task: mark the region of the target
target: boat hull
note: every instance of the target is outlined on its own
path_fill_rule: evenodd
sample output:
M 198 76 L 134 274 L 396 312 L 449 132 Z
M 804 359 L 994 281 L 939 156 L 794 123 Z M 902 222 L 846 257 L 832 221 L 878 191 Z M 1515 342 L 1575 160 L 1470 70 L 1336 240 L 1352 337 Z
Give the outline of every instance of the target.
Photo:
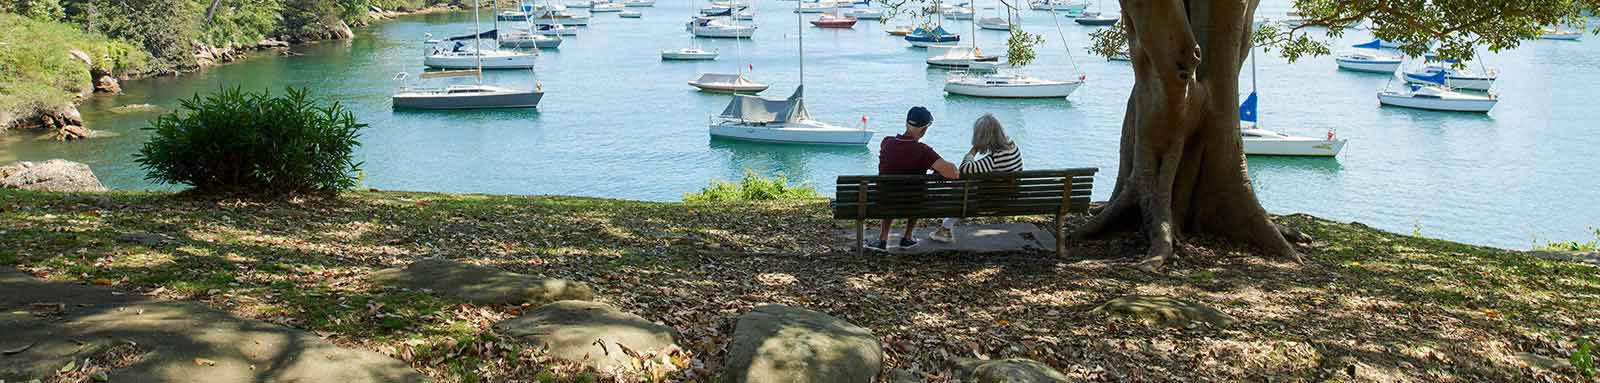
M 1479 99 L 1426 98 L 1419 98 L 1391 92 L 1378 93 L 1379 104 L 1386 105 L 1426 110 L 1487 113 L 1494 107 L 1498 100 L 1489 98 Z
M 686 53 L 681 52 L 663 51 L 660 56 L 664 60 L 713 60 L 717 58 L 719 54 L 718 52 Z
M 856 24 L 855 19 L 848 21 L 810 21 L 815 27 L 823 28 L 850 29 Z
M 839 128 L 833 129 L 801 128 L 792 128 L 785 124 L 773 124 L 766 126 L 751 126 L 732 123 L 724 123 L 710 125 L 710 135 L 714 137 L 747 141 L 788 144 L 823 145 L 865 145 L 870 141 L 874 133 L 868 130 L 848 129 Z
M 1116 24 L 1121 18 L 1080 18 L 1075 20 L 1075 22 L 1081 25 L 1094 26 L 1107 26 Z
M 1483 91 L 1487 91 L 1492 88 L 1495 80 L 1488 78 L 1466 77 L 1454 77 L 1446 76 L 1446 85 L 1455 89 L 1461 89 Z M 1407 83 L 1416 84 L 1431 84 L 1430 82 L 1414 78 L 1412 73 L 1405 73 L 1404 79 Z
M 955 82 L 947 82 L 944 89 L 947 93 L 974 97 L 997 98 L 1065 98 L 1082 85 L 1078 82 L 1065 82 L 1041 84 L 1031 84 L 992 86 L 988 86 L 971 83 Z
M 759 93 L 769 88 L 769 86 L 764 84 L 734 85 L 711 83 L 702 83 L 695 81 L 689 81 L 688 84 L 702 91 L 708 92 L 729 93 Z
M 534 55 L 520 55 L 484 57 L 482 63 L 482 69 L 525 69 L 534 67 Z M 472 56 L 425 56 L 424 65 L 431 68 L 446 69 L 477 69 L 479 60 Z
M 537 40 L 527 39 L 513 39 L 501 40 L 499 45 L 503 48 L 520 48 L 533 47 L 539 49 L 558 49 L 563 40 L 558 38 L 552 38 L 550 39 Z
M 1244 138 L 1243 143 L 1245 154 L 1250 155 L 1275 156 L 1333 157 L 1340 153 L 1347 140 L 1287 140 Z
M 543 92 L 530 90 L 517 92 L 499 92 L 488 95 L 472 95 L 468 96 L 454 95 L 410 95 L 398 94 L 392 97 L 393 108 L 398 109 L 442 110 L 463 109 L 525 108 L 536 108 L 543 97 Z
M 1402 62 L 1398 60 L 1390 61 L 1377 61 L 1349 60 L 1341 58 L 1336 58 L 1339 68 L 1346 70 L 1363 72 L 1378 73 L 1393 73 L 1398 70 Z
M 1549 40 L 1555 40 L 1572 41 L 1581 40 L 1582 36 L 1581 34 L 1546 34 L 1541 36 L 1542 39 Z

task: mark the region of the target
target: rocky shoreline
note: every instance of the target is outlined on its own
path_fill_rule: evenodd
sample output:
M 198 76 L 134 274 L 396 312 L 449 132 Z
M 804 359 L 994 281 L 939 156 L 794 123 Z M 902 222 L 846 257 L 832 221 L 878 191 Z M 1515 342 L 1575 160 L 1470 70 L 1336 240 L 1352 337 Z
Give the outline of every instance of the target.
M 194 64 L 181 67 L 156 71 L 116 74 L 94 69 L 93 60 L 89 54 L 75 49 L 65 53 L 85 63 L 89 70 L 87 74 L 92 81 L 92 88 L 78 91 L 74 96 L 72 104 L 40 107 L 30 115 L 18 116 L 0 115 L 0 135 L 10 130 L 42 132 L 42 138 L 65 141 L 97 137 L 96 133 L 87 127 L 77 107 L 84 100 L 95 95 L 116 95 L 122 92 L 120 82 L 130 80 L 166 76 L 179 76 L 236 61 L 258 51 L 271 51 L 277 54 L 291 54 L 288 49 L 295 45 L 324 41 L 350 39 L 355 36 L 352 26 L 341 22 L 322 31 L 307 34 L 274 36 L 251 44 L 229 44 L 222 46 L 214 46 L 193 42 Z M 453 6 L 440 5 L 409 11 L 384 10 L 376 7 L 371 8 L 366 18 L 354 26 L 359 27 L 402 16 L 455 10 Z

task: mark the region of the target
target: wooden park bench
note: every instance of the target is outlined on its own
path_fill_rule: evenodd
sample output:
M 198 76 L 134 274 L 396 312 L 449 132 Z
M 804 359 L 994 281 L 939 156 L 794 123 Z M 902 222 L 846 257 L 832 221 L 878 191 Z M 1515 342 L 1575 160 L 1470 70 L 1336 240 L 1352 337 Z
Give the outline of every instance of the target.
M 1063 255 L 1065 247 L 1064 218 L 1069 213 L 1083 213 L 1088 211 L 1096 167 L 1056 170 L 1031 170 L 1019 172 L 964 175 L 962 179 L 950 180 L 931 175 L 865 175 L 839 176 L 833 210 L 834 219 L 856 219 L 856 243 L 858 254 L 863 254 L 866 219 L 999 217 L 1003 216 L 1054 215 L 1053 231 L 1056 236 L 1056 252 Z

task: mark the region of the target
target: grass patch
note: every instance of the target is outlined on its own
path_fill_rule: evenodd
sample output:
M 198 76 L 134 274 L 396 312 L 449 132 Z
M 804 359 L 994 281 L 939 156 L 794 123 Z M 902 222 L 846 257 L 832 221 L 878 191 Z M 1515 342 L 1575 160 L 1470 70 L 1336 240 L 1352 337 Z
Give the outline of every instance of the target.
M 825 198 L 811 186 L 804 184 L 791 184 L 785 176 L 780 173 L 773 177 L 766 177 L 750 169 L 746 169 L 742 180 L 738 182 L 712 180 L 709 186 L 696 193 L 686 193 L 683 199 L 685 203 L 695 204 L 750 201 L 796 200 L 819 199 Z
M 243 316 L 313 331 L 341 345 L 391 354 L 439 381 L 597 381 L 608 376 L 568 366 L 488 330 L 530 307 L 477 306 L 367 282 L 370 273 L 432 255 L 533 275 L 592 283 L 606 302 L 680 330 L 687 364 L 666 377 L 681 381 L 711 381 L 720 374 L 737 317 L 760 304 L 784 304 L 822 311 L 870 329 L 884 343 L 885 361 L 890 368 L 917 368 L 934 380 L 953 380 L 952 357 L 1031 358 L 1085 381 L 1295 381 L 1358 380 L 1454 382 L 1507 381 L 1585 382 L 1583 362 L 1595 352 L 1579 340 L 1600 338 L 1600 273 L 1593 266 L 1530 256 L 1526 253 L 1416 237 L 1301 215 L 1280 217 L 1279 222 L 1320 240 L 1300 247 L 1305 263 L 1264 258 L 1205 238 L 1192 238 L 1164 273 L 1139 272 L 1124 255 L 1143 253 L 1138 240 L 1071 241 L 1066 258 L 1048 252 L 857 257 L 823 200 L 761 201 L 720 204 L 659 203 L 558 196 L 529 197 L 387 192 L 344 193 L 340 199 L 261 202 L 199 199 L 157 192 L 53 194 L 0 189 L 0 262 L 46 278 L 93 283 L 175 299 L 195 300 Z M 1167 296 L 1205 304 L 1240 320 L 1229 328 L 1156 328 L 1114 320 L 1090 312 L 1100 302 L 1130 294 Z M 1571 362 L 1564 369 L 1540 371 L 1519 361 L 1520 352 Z M 119 235 L 153 233 L 170 239 L 154 246 L 118 241 Z M 1043 224 L 1045 217 L 1017 218 Z
M 79 50 L 89 54 L 95 69 L 110 73 L 119 73 L 144 67 L 148 62 L 148 55 L 134 45 L 85 32 L 69 24 L 36 20 L 9 13 L 0 14 L 0 47 L 5 53 L 0 55 L 0 115 L 22 118 L 34 115 L 36 111 L 71 105 L 74 95 L 90 89 L 89 66 L 68 54 L 69 50 Z M 0 125 L 8 124 L 12 121 L 0 121 Z

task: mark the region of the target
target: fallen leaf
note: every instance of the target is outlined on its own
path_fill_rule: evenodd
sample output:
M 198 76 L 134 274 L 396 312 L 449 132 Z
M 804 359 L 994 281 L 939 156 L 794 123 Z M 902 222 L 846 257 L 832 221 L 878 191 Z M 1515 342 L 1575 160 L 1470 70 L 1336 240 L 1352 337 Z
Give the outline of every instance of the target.
M 195 358 L 194 363 L 199 366 L 214 366 L 218 363 L 216 361 L 203 358 Z
M 58 372 L 63 374 L 74 371 L 77 367 L 75 360 L 73 361 L 69 361 L 69 363 L 59 369 L 58 368 Z

